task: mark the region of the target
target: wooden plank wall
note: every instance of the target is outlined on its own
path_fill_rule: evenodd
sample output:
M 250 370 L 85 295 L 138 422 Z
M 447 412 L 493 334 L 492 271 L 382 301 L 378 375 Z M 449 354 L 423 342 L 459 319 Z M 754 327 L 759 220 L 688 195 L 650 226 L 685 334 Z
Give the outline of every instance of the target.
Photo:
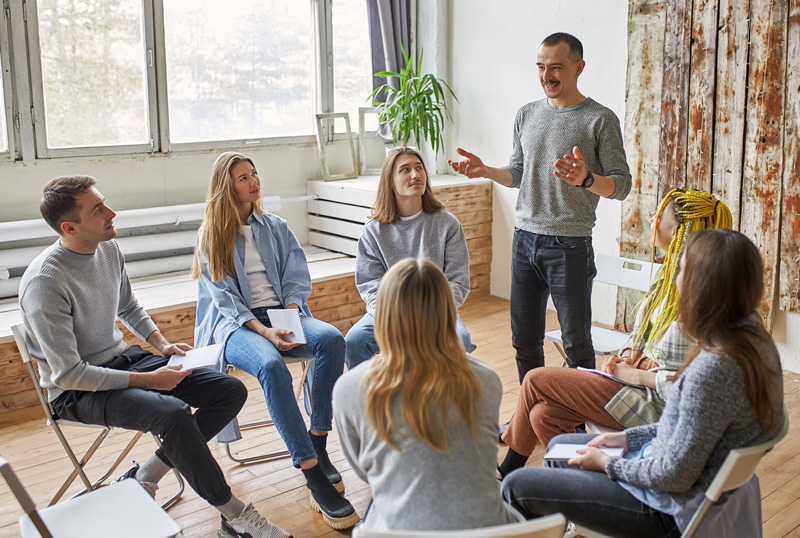
M 629 13 L 629 64 L 625 139 L 635 183 L 630 199 L 623 204 L 621 253 L 639 259 L 649 252 L 649 232 L 643 222 L 656 210 L 659 199 L 676 186 L 712 191 L 732 209 L 735 227 L 749 236 L 761 250 L 765 264 L 765 298 L 760 308 L 766 324 L 771 330 L 776 296 L 780 289 L 780 308 L 800 312 L 800 296 L 798 290 L 800 267 L 800 143 L 797 138 L 800 110 L 800 0 L 678 0 L 667 2 L 631 1 Z M 649 107 L 661 111 L 658 157 L 643 137 L 652 135 L 653 121 L 635 111 Z M 619 294 L 617 324 L 623 328 L 632 303 L 628 294 Z M 651 56 L 663 44 L 662 64 L 646 69 L 640 59 Z M 663 71 L 660 95 L 653 92 L 654 69 Z M 655 166 L 658 170 L 658 184 L 643 171 Z M 656 29 L 663 19 L 664 32 L 642 30 Z

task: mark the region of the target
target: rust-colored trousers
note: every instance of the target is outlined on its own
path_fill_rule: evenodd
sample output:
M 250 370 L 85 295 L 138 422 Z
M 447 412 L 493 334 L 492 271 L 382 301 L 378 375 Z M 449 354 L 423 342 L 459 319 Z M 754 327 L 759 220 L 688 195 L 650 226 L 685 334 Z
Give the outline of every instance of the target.
M 528 372 L 523 381 L 517 407 L 507 429 L 503 435 L 503 441 L 517 453 L 528 457 L 534 450 L 539 441 L 546 446 L 552 438 L 559 434 L 574 432 L 577 425 L 588 422 L 616 430 L 625 428 L 603 408 L 624 385 L 606 377 L 591 372 L 561 367 L 540 367 Z

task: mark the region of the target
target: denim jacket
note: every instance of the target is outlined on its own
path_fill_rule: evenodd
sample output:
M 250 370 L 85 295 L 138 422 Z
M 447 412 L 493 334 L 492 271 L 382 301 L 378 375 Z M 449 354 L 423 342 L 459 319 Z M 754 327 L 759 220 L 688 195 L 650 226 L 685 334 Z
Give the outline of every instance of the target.
M 234 266 L 238 277 L 229 274 L 221 281 L 213 281 L 210 276 L 207 258 L 202 256 L 201 278 L 198 284 L 198 291 L 194 345 L 198 347 L 216 343 L 225 343 L 234 332 L 255 317 L 250 310 L 250 283 L 244 268 L 245 248 L 245 238 L 237 232 L 235 240 Z M 247 220 L 251 227 L 259 254 L 278 299 L 284 307 L 293 304 L 297 304 L 305 315 L 312 316 L 306 304 L 311 292 L 311 280 L 304 251 L 284 219 L 268 213 L 260 214 L 254 211 Z

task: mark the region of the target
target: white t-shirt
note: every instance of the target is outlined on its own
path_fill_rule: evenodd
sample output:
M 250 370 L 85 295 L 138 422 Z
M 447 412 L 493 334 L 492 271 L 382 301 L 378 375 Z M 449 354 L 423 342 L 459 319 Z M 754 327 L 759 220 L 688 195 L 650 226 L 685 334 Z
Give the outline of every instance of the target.
M 247 225 L 242 225 L 239 232 L 243 235 L 245 240 L 245 256 L 244 267 L 250 284 L 251 292 L 251 308 L 268 307 L 281 306 L 279 301 L 265 269 L 256 245 L 251 226 Z

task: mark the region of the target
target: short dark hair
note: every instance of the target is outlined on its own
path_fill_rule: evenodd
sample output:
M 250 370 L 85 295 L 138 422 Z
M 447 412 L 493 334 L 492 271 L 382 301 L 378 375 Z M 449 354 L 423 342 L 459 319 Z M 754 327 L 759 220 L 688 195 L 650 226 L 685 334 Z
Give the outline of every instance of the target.
M 79 208 L 75 197 L 96 184 L 96 179 L 90 176 L 75 175 L 77 176 L 63 176 L 52 179 L 45 185 L 40 206 L 40 211 L 45 221 L 60 235 L 63 234 L 60 226 L 64 221 L 79 222 Z
M 555 46 L 561 43 L 565 43 L 569 46 L 570 54 L 570 59 L 576 63 L 583 59 L 583 47 L 581 42 L 574 36 L 568 33 L 562 32 L 557 32 L 546 37 L 541 44 L 544 46 Z

